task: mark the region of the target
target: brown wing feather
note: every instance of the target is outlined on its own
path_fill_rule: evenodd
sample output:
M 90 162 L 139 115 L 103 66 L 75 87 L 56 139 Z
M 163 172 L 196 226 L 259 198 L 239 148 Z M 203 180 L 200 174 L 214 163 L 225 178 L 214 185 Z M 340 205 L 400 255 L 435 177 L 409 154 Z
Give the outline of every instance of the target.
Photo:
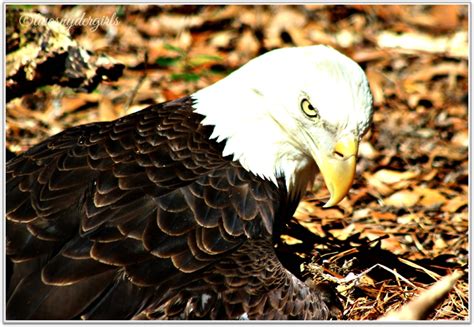
M 7 253 L 15 263 L 7 306 L 7 319 L 69 319 L 77 317 L 124 319 L 137 315 L 145 308 L 173 297 L 181 288 L 195 280 L 211 265 L 241 246 L 248 237 L 270 237 L 273 220 L 280 198 L 275 187 L 254 177 L 228 158 L 221 158 L 222 145 L 208 140 L 213 128 L 199 125 L 201 117 L 193 113 L 191 98 L 158 105 L 109 123 L 98 123 L 72 128 L 48 139 L 7 163 Z M 106 309 L 116 296 L 128 296 L 133 298 L 111 310 Z M 150 294 L 163 294 L 158 299 Z M 60 301 L 67 296 L 68 302 Z
M 338 300 L 330 297 L 329 291 L 306 285 L 283 267 L 277 258 L 270 240 L 249 240 L 237 250 L 202 273 L 199 279 L 189 282 L 186 287 L 182 289 L 166 301 L 156 301 L 154 306 L 150 306 L 134 318 L 139 319 L 263 319 L 267 320 L 278 319 L 329 319 L 335 317 L 340 308 L 337 308 Z

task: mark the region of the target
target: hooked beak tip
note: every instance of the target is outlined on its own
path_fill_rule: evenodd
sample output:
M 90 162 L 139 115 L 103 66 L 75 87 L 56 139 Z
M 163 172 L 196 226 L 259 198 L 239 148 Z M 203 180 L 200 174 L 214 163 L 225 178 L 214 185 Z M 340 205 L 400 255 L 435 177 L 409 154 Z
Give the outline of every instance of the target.
M 352 136 L 346 135 L 341 137 L 335 145 L 333 153 L 315 157 L 316 160 L 330 194 L 330 198 L 323 208 L 328 208 L 338 204 L 347 194 L 353 182 L 355 176 L 357 149 L 358 151 L 358 141 Z

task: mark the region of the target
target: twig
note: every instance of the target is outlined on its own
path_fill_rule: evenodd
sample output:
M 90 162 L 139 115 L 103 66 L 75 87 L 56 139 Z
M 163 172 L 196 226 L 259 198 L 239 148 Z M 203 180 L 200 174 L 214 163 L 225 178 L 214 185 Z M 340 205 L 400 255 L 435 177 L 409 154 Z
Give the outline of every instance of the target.
M 129 109 L 133 103 L 134 100 L 139 89 L 147 76 L 147 70 L 148 64 L 147 66 L 148 60 L 148 52 L 145 52 L 144 55 L 144 67 L 143 74 L 140 78 L 132 91 L 131 95 L 125 109 L 125 112 L 128 112 Z
M 413 262 L 402 258 L 398 258 L 399 261 L 403 263 L 416 269 L 418 269 L 424 272 L 436 281 L 440 279 L 441 277 L 441 275 L 429 270 L 428 269 L 417 264 Z
M 378 263 L 373 266 L 358 274 L 349 273 L 346 277 L 342 278 L 335 277 L 329 274 L 324 273 L 323 269 L 317 265 L 310 265 L 310 269 L 318 273 L 323 274 L 325 279 L 334 282 L 338 284 L 346 284 L 354 282 L 354 283 L 362 277 L 367 274 L 375 268 L 378 267 L 382 268 L 390 272 L 395 276 L 401 280 L 408 284 L 417 290 L 418 287 L 397 272 L 381 264 Z

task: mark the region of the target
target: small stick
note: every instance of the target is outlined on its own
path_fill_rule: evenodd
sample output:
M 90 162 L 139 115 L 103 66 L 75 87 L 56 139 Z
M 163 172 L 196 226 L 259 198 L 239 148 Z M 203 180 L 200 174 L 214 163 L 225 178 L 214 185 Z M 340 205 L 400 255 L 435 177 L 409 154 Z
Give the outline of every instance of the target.
M 144 55 L 144 70 L 143 74 L 140 78 L 132 91 L 128 102 L 125 108 L 125 112 L 128 112 L 129 109 L 133 103 L 133 102 L 140 87 L 144 81 L 147 76 L 147 71 L 148 67 L 147 62 L 148 64 L 148 52 L 145 52 Z

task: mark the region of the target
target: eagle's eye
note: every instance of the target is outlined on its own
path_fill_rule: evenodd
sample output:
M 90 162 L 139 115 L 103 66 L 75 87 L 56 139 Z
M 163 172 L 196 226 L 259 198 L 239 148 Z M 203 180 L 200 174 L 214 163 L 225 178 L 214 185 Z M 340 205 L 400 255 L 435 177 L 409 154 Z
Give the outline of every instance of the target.
M 309 100 L 305 98 L 301 102 L 301 108 L 302 110 L 308 117 L 315 118 L 319 116 L 317 109 L 313 107 L 313 106 L 309 101 Z

